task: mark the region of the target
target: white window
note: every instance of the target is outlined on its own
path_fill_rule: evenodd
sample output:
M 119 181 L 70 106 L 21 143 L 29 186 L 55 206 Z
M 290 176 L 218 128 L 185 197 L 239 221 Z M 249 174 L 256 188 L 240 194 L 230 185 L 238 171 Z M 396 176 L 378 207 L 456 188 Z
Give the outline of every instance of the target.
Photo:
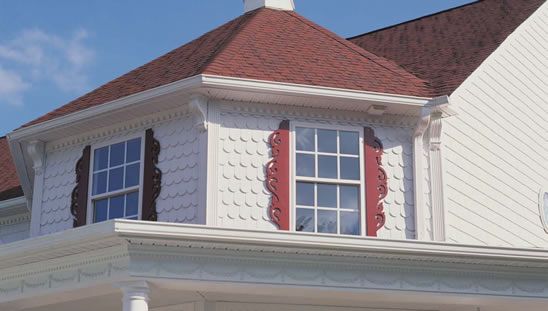
M 546 232 L 548 233 L 548 190 L 544 189 L 540 189 L 542 190 L 539 193 L 539 210 L 542 223 Z
M 89 205 L 92 213 L 88 212 L 88 223 L 94 223 L 116 218 L 139 219 L 141 207 L 141 193 L 140 189 L 142 184 L 143 158 L 142 137 L 136 138 L 104 146 L 98 146 L 93 149 L 91 157 L 91 192 Z
M 293 178 L 294 182 L 293 193 L 294 210 L 293 217 L 295 231 L 351 235 L 363 235 L 365 225 L 364 216 L 363 155 L 363 139 L 362 130 L 354 128 L 322 128 L 302 126 L 296 124 L 293 130 Z

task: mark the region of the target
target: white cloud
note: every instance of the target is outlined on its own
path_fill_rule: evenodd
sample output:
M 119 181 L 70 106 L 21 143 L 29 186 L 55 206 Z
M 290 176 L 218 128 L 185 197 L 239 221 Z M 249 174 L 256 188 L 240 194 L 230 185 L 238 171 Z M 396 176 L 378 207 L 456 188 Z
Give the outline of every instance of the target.
M 0 43 L 0 83 L 8 79 L 10 84 L 6 86 L 0 86 L 0 101 L 11 103 L 21 102 L 25 91 L 31 89 L 33 84 L 52 82 L 60 91 L 78 93 L 89 89 L 87 69 L 92 62 L 95 55 L 94 51 L 84 43 L 88 36 L 87 30 L 81 29 L 66 37 L 49 33 L 39 29 L 23 30 L 18 36 L 10 41 Z
M 22 105 L 22 93 L 30 86 L 24 82 L 21 76 L 14 72 L 5 70 L 0 66 L 0 102 L 3 100 L 8 104 L 16 106 Z

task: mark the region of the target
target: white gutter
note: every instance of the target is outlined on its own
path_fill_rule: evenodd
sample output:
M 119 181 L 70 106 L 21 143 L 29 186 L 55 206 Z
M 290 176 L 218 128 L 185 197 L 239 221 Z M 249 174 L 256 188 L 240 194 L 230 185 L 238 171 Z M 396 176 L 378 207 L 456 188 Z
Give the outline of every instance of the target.
M 179 241 L 187 243 L 213 243 L 217 245 L 243 245 L 247 248 L 261 251 L 268 247 L 273 253 L 298 253 L 307 254 L 311 251 L 321 254 L 322 252 L 340 255 L 347 253 L 369 257 L 393 258 L 423 261 L 426 257 L 430 261 L 472 264 L 494 264 L 518 268 L 535 267 L 548 268 L 548 253 L 547 249 L 497 247 L 466 245 L 410 240 L 387 240 L 375 238 L 325 235 L 275 231 L 271 232 L 209 227 L 197 225 L 192 225 L 124 220 L 115 220 L 103 223 L 95 224 L 50 235 L 25 240 L 0 246 L 0 266 L 36 262 L 84 251 L 94 245 L 124 245 L 129 241 L 146 241 L 155 245 L 163 245 Z

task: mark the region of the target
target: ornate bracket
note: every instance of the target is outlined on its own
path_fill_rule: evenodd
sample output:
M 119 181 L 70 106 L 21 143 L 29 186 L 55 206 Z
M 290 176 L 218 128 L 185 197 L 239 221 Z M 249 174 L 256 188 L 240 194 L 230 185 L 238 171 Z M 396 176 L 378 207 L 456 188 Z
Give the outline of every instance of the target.
M 208 127 L 208 122 L 207 118 L 208 114 L 208 106 L 207 97 L 199 94 L 191 95 L 189 106 L 194 116 L 195 125 L 194 126 L 202 132 L 207 131 Z
M 44 164 L 44 154 L 45 146 L 43 142 L 39 141 L 32 141 L 28 144 L 27 149 L 28 153 L 33 162 L 33 168 L 35 172 L 36 175 L 41 175 L 43 174 Z
M 89 181 L 90 159 L 91 146 L 86 146 L 83 151 L 82 157 L 77 162 L 75 167 L 76 179 L 76 184 L 71 195 L 71 205 L 70 210 L 73 217 L 73 227 L 77 227 L 84 226 L 87 221 L 87 213 L 88 191 Z
M 159 141 L 154 138 L 154 133 L 152 129 L 148 129 L 145 134 L 145 143 L 144 170 L 143 195 L 142 216 L 142 220 L 157 221 L 158 217 L 156 207 L 156 201 L 160 194 L 161 188 L 162 172 L 156 165 L 158 164 L 161 147 Z
M 376 137 L 373 129 L 369 127 L 364 128 L 365 154 L 365 167 L 366 189 L 366 214 L 367 236 L 377 236 L 377 231 L 384 226 L 386 218 L 385 215 L 383 201 L 386 196 L 388 191 L 387 180 L 387 175 L 385 171 L 382 167 L 382 162 L 383 146 L 381 141 Z
M 269 208 L 269 215 L 271 220 L 277 225 L 280 230 L 289 230 L 289 219 L 290 205 L 289 190 L 290 186 L 289 169 L 290 146 L 289 121 L 285 120 L 280 123 L 279 129 L 272 133 L 269 140 L 272 154 L 272 160 L 267 163 L 266 170 L 266 186 L 271 194 L 271 202 Z

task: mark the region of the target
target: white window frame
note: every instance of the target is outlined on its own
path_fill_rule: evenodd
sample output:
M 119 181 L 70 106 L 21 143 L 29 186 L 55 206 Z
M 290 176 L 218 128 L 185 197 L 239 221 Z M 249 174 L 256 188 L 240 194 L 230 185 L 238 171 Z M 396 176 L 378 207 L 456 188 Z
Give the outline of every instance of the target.
M 114 196 L 126 194 L 138 190 L 138 220 L 141 220 L 142 216 L 143 178 L 144 171 L 145 139 L 145 132 L 136 134 L 109 140 L 101 143 L 96 144 L 91 146 L 90 157 L 88 188 L 88 194 L 87 198 L 88 200 L 86 216 L 86 224 L 94 224 L 94 209 L 93 200 L 104 198 L 109 198 Z M 140 137 L 141 140 L 139 185 L 114 191 L 108 192 L 95 196 L 92 194 L 93 188 L 94 158 L 95 150 L 108 146 L 132 140 Z M 108 185 L 108 178 L 107 180 L 107 187 Z
M 360 189 L 360 205 L 359 210 L 360 232 L 358 236 L 365 236 L 366 230 L 366 209 L 365 200 L 366 186 L 365 182 L 364 143 L 364 128 L 357 126 L 349 126 L 334 124 L 320 124 L 312 122 L 298 121 L 291 121 L 290 124 L 290 184 L 290 227 L 290 231 L 297 232 L 304 234 L 335 236 L 354 236 L 352 235 L 344 235 L 340 233 L 340 212 L 337 212 L 337 233 L 302 232 L 296 230 L 296 214 L 297 210 L 296 197 L 296 182 L 301 181 L 315 183 L 325 183 L 342 185 L 346 184 L 353 185 L 359 185 Z M 360 177 L 359 182 L 356 180 L 346 180 L 311 177 L 297 177 L 296 174 L 296 128 L 299 127 L 330 130 L 358 132 L 359 136 L 359 153 Z M 317 213 L 315 212 L 315 230 L 317 230 Z M 317 173 L 318 167 L 318 161 L 315 161 L 315 168 Z M 314 154 L 321 154 L 321 152 L 314 152 Z M 340 175 L 340 169 L 338 166 L 338 172 Z M 313 210 L 317 210 L 316 206 Z M 335 210 L 339 211 L 339 207 Z M 337 201 L 337 206 L 340 204 Z M 337 164 L 339 166 L 339 160 Z
M 548 206 L 545 206 L 544 199 L 545 194 L 548 193 L 548 187 L 546 187 L 539 190 L 539 195 L 538 200 L 539 212 L 542 225 L 546 233 L 548 233 L 548 220 L 546 216 L 546 209 L 548 209 Z

